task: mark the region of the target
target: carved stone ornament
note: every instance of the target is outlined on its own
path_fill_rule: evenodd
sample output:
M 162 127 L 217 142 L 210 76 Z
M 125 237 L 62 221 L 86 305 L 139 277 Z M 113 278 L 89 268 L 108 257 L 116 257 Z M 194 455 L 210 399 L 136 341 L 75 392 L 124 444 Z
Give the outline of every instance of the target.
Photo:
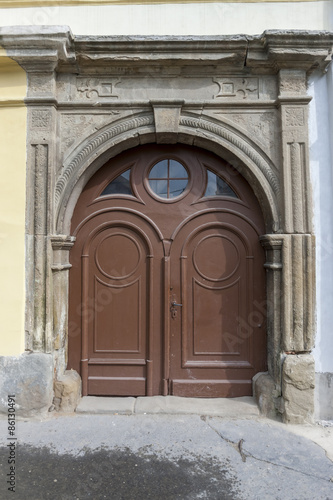
M 33 110 L 32 113 L 31 120 L 32 128 L 35 129 L 48 129 L 50 125 L 51 121 L 51 115 L 50 111 L 46 110 Z
M 214 98 L 223 98 L 246 99 L 250 99 L 250 100 L 259 98 L 259 85 L 258 78 L 215 78 L 214 81 L 218 84 L 220 89 Z
M 151 142 L 176 142 L 206 148 L 238 168 L 252 188 L 262 209 L 267 234 L 260 235 L 266 254 L 268 366 L 267 383 L 256 384 L 256 398 L 262 400 L 260 390 L 271 411 L 282 412 L 284 421 L 297 422 L 311 419 L 313 393 L 311 383 L 304 394 L 311 414 L 298 414 L 292 402 L 298 384 L 293 374 L 312 377 L 313 369 L 311 354 L 315 336 L 314 313 L 315 258 L 308 156 L 306 79 L 315 68 L 325 70 L 330 61 L 333 35 L 325 32 L 267 31 L 260 36 L 166 37 L 74 37 L 68 27 L 0 27 L 0 46 L 28 72 L 28 92 L 27 217 L 28 232 L 26 257 L 27 297 L 27 346 L 35 351 L 52 353 L 55 374 L 60 381 L 66 370 L 68 327 L 68 297 L 69 253 L 74 241 L 70 234 L 71 218 L 77 201 L 88 180 L 108 160 L 126 149 Z M 292 355 L 283 366 L 281 361 Z
M 289 127 L 300 127 L 304 126 L 305 122 L 304 121 L 304 111 L 302 108 L 296 107 L 289 107 L 285 110 L 286 120 L 286 126 Z
M 117 100 L 118 96 L 115 89 L 116 86 L 121 80 L 117 78 L 114 79 L 110 78 L 105 79 L 89 78 L 77 78 L 76 83 L 77 92 L 79 96 L 79 99 L 85 98 L 95 100 L 99 98 L 113 98 Z

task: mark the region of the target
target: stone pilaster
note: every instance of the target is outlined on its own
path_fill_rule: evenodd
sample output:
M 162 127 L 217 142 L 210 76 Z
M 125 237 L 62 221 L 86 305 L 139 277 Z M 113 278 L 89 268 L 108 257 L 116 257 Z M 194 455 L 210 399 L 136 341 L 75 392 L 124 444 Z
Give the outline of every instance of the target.
M 310 99 L 306 94 L 306 72 L 302 70 L 280 70 L 279 75 L 280 93 L 278 99 L 280 109 L 282 149 L 282 166 L 280 174 L 283 196 L 283 224 L 285 233 L 311 233 L 311 192 L 309 180 L 308 149 L 308 134 L 307 130 L 308 116 L 308 103 Z
M 282 249 L 284 240 L 282 235 L 266 235 L 261 238 L 261 243 L 266 251 L 266 260 L 265 264 L 267 279 L 266 277 L 267 291 L 267 326 L 268 360 L 268 370 L 275 383 L 280 387 L 281 377 L 281 372 L 280 357 L 282 338 L 282 318 L 283 312 L 282 308 L 283 298 L 282 267 Z
M 306 234 L 303 235 L 296 234 L 292 235 L 285 235 L 282 254 L 283 266 L 282 272 L 283 314 L 283 328 L 282 349 L 286 352 L 310 352 L 313 347 L 314 341 L 314 310 L 315 288 L 315 251 L 314 236 Z
M 51 241 L 53 252 L 52 276 L 53 278 L 53 334 L 52 338 L 53 346 L 52 346 L 56 363 L 56 372 L 58 376 L 62 375 L 66 369 L 67 361 L 68 327 L 68 298 L 69 270 L 72 266 L 69 262 L 69 252 L 75 241 L 74 237 L 62 235 L 51 236 Z

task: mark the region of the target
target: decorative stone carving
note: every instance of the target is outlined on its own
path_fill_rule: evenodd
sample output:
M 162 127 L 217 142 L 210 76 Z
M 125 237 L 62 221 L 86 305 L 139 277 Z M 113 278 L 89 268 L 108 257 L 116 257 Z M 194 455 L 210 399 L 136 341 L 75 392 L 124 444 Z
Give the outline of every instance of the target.
M 205 130 L 224 139 L 235 146 L 253 161 L 259 168 L 268 181 L 274 192 L 277 196 L 279 193 L 279 181 L 273 169 L 262 156 L 259 151 L 257 151 L 249 146 L 240 136 L 230 132 L 227 128 L 207 120 L 189 117 L 183 115 L 180 119 L 180 125 L 187 127 L 198 129 Z
M 74 148 L 81 142 L 82 137 L 90 135 L 118 117 L 121 111 L 116 110 L 110 110 L 109 112 L 97 113 L 79 113 L 75 112 L 65 113 L 61 114 L 61 141 L 60 152 L 62 159 L 69 148 Z
M 32 111 L 31 116 L 31 120 L 32 128 L 35 129 L 47 129 L 50 127 L 51 121 L 51 112 L 48 110 L 40 110 L 36 109 Z
M 253 141 L 259 145 L 272 161 L 275 166 L 278 162 L 279 149 L 278 148 L 278 139 L 276 131 L 276 127 L 277 121 L 274 112 L 262 112 L 254 111 L 246 113 L 224 112 L 217 111 L 213 114 L 218 117 L 220 116 L 227 119 L 231 122 L 234 123 L 237 128 L 241 127 L 243 134 L 250 134 Z
M 254 100 L 259 98 L 259 87 L 258 78 L 214 78 L 213 81 L 219 85 L 219 92 L 215 96 L 215 98 L 242 99 L 247 99 Z
M 116 85 L 122 81 L 118 78 L 114 79 L 108 78 L 109 79 L 86 78 L 78 77 L 76 80 L 76 84 L 77 92 L 80 99 L 84 98 L 94 100 L 98 98 L 110 98 L 117 99 L 118 95 L 115 90 Z
M 299 107 L 287 107 L 285 111 L 286 122 L 286 126 L 289 127 L 303 127 L 305 123 L 304 118 L 304 112 L 303 108 Z
M 57 182 L 55 192 L 55 197 L 56 203 L 58 203 L 64 188 L 72 173 L 84 160 L 88 156 L 92 150 L 97 150 L 99 146 L 107 142 L 118 135 L 128 130 L 135 129 L 153 124 L 153 116 L 151 115 L 129 119 L 114 125 L 100 133 L 99 133 L 92 137 L 77 155 L 69 163 L 64 169 L 64 170 Z

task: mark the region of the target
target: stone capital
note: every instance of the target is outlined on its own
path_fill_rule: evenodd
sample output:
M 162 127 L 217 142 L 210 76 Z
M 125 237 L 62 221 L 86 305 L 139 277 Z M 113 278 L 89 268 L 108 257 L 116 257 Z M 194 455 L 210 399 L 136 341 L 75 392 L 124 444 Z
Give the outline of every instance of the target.
M 27 72 L 42 73 L 54 71 L 58 66 L 60 61 L 64 64 L 74 65 L 75 61 L 74 43 L 72 34 L 68 26 L 14 26 L 12 27 L 0 27 L 0 45 L 6 49 L 7 55 L 20 64 Z

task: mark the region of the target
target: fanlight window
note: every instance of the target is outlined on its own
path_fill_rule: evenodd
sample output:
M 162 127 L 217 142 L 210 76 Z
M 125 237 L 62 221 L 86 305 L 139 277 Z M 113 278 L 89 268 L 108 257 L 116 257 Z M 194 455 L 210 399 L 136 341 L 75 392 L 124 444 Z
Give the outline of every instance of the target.
M 187 171 L 181 163 L 172 159 L 165 159 L 154 165 L 149 174 L 149 184 L 151 189 L 157 196 L 168 199 L 177 198 L 185 191 L 189 181 L 189 176 Z
M 236 198 L 239 198 L 236 194 L 226 181 L 225 181 L 207 168 L 207 185 L 204 197 L 225 196 Z
M 103 191 L 100 196 L 111 195 L 133 195 L 130 183 L 130 168 L 118 176 L 106 186 L 106 187 Z

